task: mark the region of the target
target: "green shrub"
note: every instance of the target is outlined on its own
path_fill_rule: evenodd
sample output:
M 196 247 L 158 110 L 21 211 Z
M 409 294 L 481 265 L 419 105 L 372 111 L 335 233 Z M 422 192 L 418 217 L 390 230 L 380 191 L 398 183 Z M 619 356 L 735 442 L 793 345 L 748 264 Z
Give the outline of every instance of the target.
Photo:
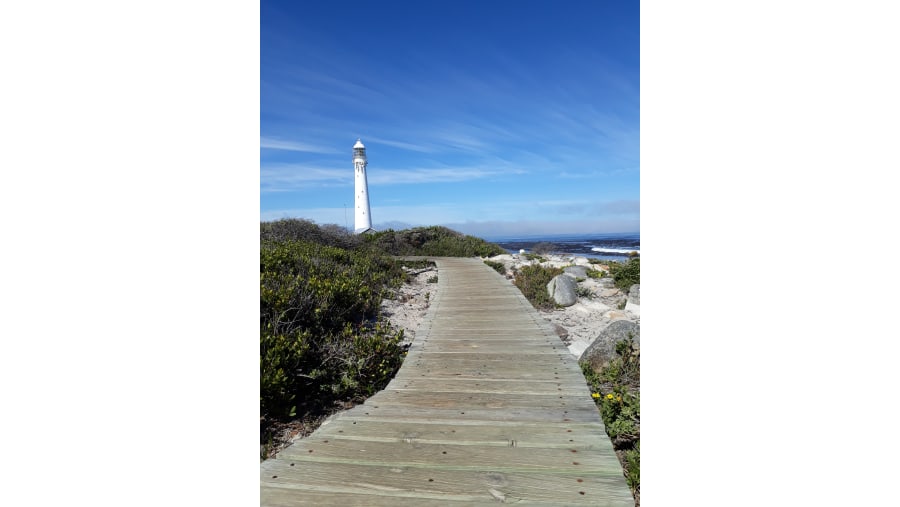
M 504 264 L 500 262 L 486 260 L 483 262 L 502 275 L 506 275 L 506 268 Z
M 617 357 L 599 373 L 592 368 L 588 361 L 580 362 L 581 369 L 592 392 L 592 396 L 598 406 L 608 435 L 617 451 L 624 451 L 619 457 L 629 486 L 637 498 L 640 486 L 640 404 L 639 381 L 639 355 L 634 346 L 633 339 L 630 335 L 626 340 L 619 341 L 616 346 Z
M 278 420 L 325 407 L 337 400 L 354 400 L 384 386 L 399 366 L 403 356 L 400 344 L 402 332 L 376 322 L 382 296 L 393 287 L 399 287 L 405 276 L 398 263 L 383 255 L 364 250 L 352 251 L 302 240 L 263 239 L 260 247 L 260 410 L 265 419 Z
M 609 262 L 610 273 L 613 277 L 615 286 L 627 292 L 632 284 L 640 284 L 640 257 L 632 257 L 625 263 Z
M 526 253 L 522 255 L 528 260 L 531 261 L 536 261 L 540 263 L 547 262 L 548 259 L 539 254 L 535 253 Z
M 374 233 L 366 237 L 367 243 L 381 251 L 391 255 L 404 256 L 438 256 L 461 257 L 490 257 L 506 253 L 504 249 L 498 245 L 439 226 L 413 228 L 400 231 L 389 230 Z
M 594 296 L 593 292 L 589 288 L 579 285 L 575 289 L 575 293 L 578 297 L 582 298 L 589 299 L 593 298 Z
M 547 285 L 554 277 L 563 273 L 562 268 L 550 268 L 537 265 L 525 266 L 515 272 L 515 276 L 514 283 L 535 308 L 542 309 L 552 309 L 557 307 L 556 303 L 549 294 L 547 289 Z
M 631 395 L 623 386 L 617 386 L 610 392 L 600 397 L 600 410 L 609 436 L 613 438 L 622 435 L 637 435 L 637 423 L 640 413 L 639 406 L 640 399 L 639 394 Z
M 306 241 L 325 246 L 332 246 L 347 249 L 355 249 L 363 244 L 364 238 L 354 234 L 346 228 L 334 224 L 318 225 L 311 221 L 302 219 L 283 219 L 275 221 L 260 223 L 260 235 L 261 241 Z
M 639 488 L 640 482 L 640 442 L 638 441 L 634 448 L 625 452 L 626 470 L 626 479 L 629 486 L 633 492 Z
M 586 273 L 589 278 L 598 279 L 603 278 L 606 276 L 606 272 L 601 270 L 589 269 L 585 271 L 587 272 Z

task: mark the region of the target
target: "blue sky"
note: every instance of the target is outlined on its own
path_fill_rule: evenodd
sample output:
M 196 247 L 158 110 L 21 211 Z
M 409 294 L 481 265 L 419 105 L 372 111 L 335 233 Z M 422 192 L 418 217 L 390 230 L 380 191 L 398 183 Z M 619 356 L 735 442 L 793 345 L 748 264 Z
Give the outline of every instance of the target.
M 586 1 L 402 2 L 297 2 L 264 0 L 260 7 L 260 220 L 296 217 L 353 227 L 353 187 L 352 146 L 359 137 L 367 147 L 369 192 L 374 226 L 443 225 L 481 237 L 640 231 L 640 43 L 638 2 Z

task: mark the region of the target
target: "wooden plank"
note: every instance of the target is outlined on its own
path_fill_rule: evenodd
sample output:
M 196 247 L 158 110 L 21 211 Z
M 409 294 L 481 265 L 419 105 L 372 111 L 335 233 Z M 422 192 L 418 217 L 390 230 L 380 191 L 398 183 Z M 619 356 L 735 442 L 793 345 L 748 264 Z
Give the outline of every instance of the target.
M 297 441 L 277 454 L 279 459 L 296 461 L 408 467 L 439 470 L 488 470 L 508 472 L 539 471 L 562 474 L 607 473 L 610 477 L 622 475 L 622 469 L 615 455 L 603 449 L 594 449 L 526 447 L 432 444 L 417 441 L 385 442 L 313 437 Z
M 553 447 L 582 449 L 601 448 L 605 449 L 610 445 L 602 423 L 598 422 L 564 426 L 554 423 L 535 424 L 513 423 L 477 423 L 470 425 L 459 425 L 452 421 L 387 422 L 376 420 L 342 418 L 331 421 L 321 438 L 342 439 L 390 442 L 410 442 L 415 441 L 432 444 L 447 444 L 513 447 Z M 576 428 L 575 432 L 567 432 L 566 428 Z
M 485 379 L 480 380 L 455 377 L 438 378 L 424 377 L 417 378 L 412 377 L 393 382 L 387 386 L 386 391 L 393 390 L 408 390 L 430 392 L 455 392 L 478 393 L 515 394 L 554 394 L 562 392 L 573 394 L 571 390 L 577 389 L 575 393 L 583 392 L 585 396 L 589 396 L 589 389 L 582 383 L 565 383 L 555 380 L 534 381 L 520 380 L 511 381 L 507 380 Z
M 502 410 L 494 409 L 467 409 L 410 407 L 399 405 L 379 405 L 377 400 L 370 400 L 366 404 L 355 407 L 348 412 L 351 417 L 374 419 L 419 421 L 417 420 L 445 420 L 454 421 L 458 424 L 470 424 L 474 422 L 493 421 L 528 422 L 553 422 L 557 423 L 576 422 L 600 422 L 600 416 L 596 407 L 577 406 L 573 407 L 514 407 Z
M 549 346 L 551 351 L 553 346 L 565 346 L 558 340 L 554 342 L 544 336 L 526 337 L 518 336 L 500 337 L 495 335 L 490 337 L 478 335 L 447 338 L 442 338 L 431 336 L 427 342 L 422 344 L 422 349 L 433 351 L 451 351 L 477 349 L 480 351 L 493 349 L 519 352 L 520 348 L 528 354 L 532 349 L 544 352 Z M 562 353 L 562 349 L 558 349 L 552 353 Z
M 595 406 L 587 394 L 587 388 L 581 396 L 570 396 L 561 391 L 537 394 L 500 394 L 493 392 L 456 392 L 438 391 L 388 390 L 382 391 L 377 398 L 372 400 L 371 404 L 382 406 L 402 405 L 406 407 L 469 409 L 489 409 L 504 410 L 516 408 L 527 408 L 538 406 L 549 408 L 556 407 L 565 408 L 577 406 Z
M 521 351 L 502 351 L 501 349 L 473 351 L 471 346 L 466 350 L 447 352 L 442 352 L 427 350 L 421 350 L 415 358 L 420 361 L 434 361 L 438 363 L 443 363 L 447 361 L 469 361 L 473 363 L 486 362 L 506 362 L 518 364 L 523 360 L 531 362 L 551 362 L 555 368 L 561 362 L 565 362 L 566 358 L 560 351 L 544 345 L 544 347 L 523 347 Z
M 509 380 L 559 380 L 575 382 L 579 380 L 583 381 L 583 377 L 579 378 L 576 373 L 562 371 L 556 372 L 546 369 L 551 365 L 545 363 L 539 364 L 542 368 L 537 367 L 530 369 L 502 368 L 488 365 L 471 365 L 433 364 L 416 369 L 410 369 L 397 374 L 397 378 L 424 377 L 452 376 L 475 379 L 482 378 L 497 378 Z
M 558 474 L 469 470 L 446 470 L 401 466 L 372 466 L 335 463 L 315 463 L 313 467 L 304 462 L 279 459 L 279 466 L 261 471 L 261 482 L 273 488 L 300 489 L 304 494 L 308 492 L 371 495 L 387 502 L 392 498 L 409 498 L 452 501 L 505 503 L 532 502 L 545 502 L 557 505 L 600 505 L 601 499 L 615 498 L 616 502 L 607 505 L 634 505 L 631 495 L 624 495 L 620 484 L 623 480 L 621 470 L 614 470 L 597 473 Z M 351 477 L 349 481 L 335 482 L 334 477 Z M 296 488 L 294 484 L 302 484 L 302 488 Z

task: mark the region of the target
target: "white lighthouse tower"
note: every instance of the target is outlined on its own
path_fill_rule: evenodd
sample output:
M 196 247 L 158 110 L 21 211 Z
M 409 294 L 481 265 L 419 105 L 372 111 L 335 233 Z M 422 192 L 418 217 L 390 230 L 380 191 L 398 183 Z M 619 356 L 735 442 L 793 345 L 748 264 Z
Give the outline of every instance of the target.
M 359 138 L 353 146 L 353 159 L 355 175 L 355 233 L 360 234 L 372 229 L 366 174 L 367 160 L 365 147 Z

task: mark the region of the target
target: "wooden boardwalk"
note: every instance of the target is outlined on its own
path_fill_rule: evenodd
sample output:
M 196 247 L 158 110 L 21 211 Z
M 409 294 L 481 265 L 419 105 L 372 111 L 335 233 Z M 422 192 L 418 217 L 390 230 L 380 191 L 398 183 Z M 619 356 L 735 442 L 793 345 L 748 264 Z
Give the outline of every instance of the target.
M 277 457 L 261 463 L 261 506 L 323 505 L 380 506 L 492 505 L 496 504 L 626 506 L 635 505 L 620 466 L 577 362 L 547 323 L 513 285 L 478 259 L 438 258 L 438 289 L 401 369 L 388 386 L 365 403 L 334 417 L 311 435 L 282 451 Z

